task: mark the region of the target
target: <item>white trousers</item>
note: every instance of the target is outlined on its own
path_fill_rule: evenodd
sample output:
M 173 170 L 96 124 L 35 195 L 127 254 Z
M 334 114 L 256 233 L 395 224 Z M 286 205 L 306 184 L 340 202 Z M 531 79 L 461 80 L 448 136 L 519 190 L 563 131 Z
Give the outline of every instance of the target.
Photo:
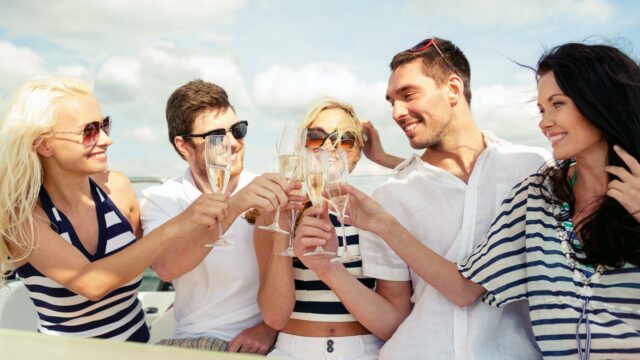
M 311 360 L 315 359 L 330 360 L 373 360 L 378 359 L 378 353 L 383 344 L 381 340 L 374 335 L 364 335 L 340 337 L 310 337 L 300 336 L 283 333 L 279 333 L 274 349 L 268 356 L 300 360 Z

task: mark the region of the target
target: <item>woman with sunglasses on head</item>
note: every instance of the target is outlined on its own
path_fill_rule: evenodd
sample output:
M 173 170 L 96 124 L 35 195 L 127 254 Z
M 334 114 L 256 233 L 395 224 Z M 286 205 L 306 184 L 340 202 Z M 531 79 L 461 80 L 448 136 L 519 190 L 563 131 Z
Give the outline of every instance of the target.
M 532 329 L 543 357 L 553 359 L 630 359 L 640 356 L 640 65 L 614 46 L 569 43 L 553 48 L 540 58 L 536 71 L 538 86 L 538 107 L 541 113 L 540 128 L 551 144 L 555 161 L 516 185 L 504 201 L 484 241 L 469 255 L 458 264 L 448 261 L 423 245 L 373 200 L 352 187 L 345 187 L 350 194 L 351 223 L 378 235 L 426 281 L 459 306 L 468 306 L 479 299 L 489 305 L 502 307 L 518 301 L 528 301 Z
M 78 79 L 52 76 L 32 79 L 17 90 L 0 125 L 0 277 L 15 271 L 26 286 L 38 313 L 38 332 L 48 334 L 147 342 L 149 335 L 141 305 L 137 297 L 143 271 L 174 241 L 194 232 L 214 232 L 216 221 L 223 220 L 226 210 L 226 197 L 212 194 L 203 196 L 182 214 L 144 238 L 136 240 L 141 234 L 138 206 L 134 190 L 124 175 L 108 170 L 106 152 L 112 142 L 110 137 L 111 119 L 103 115 L 97 100 L 88 84 Z
M 272 356 L 297 359 L 310 359 L 323 358 L 329 354 L 337 359 L 376 359 L 382 342 L 357 320 L 350 311 L 360 304 L 347 304 L 341 302 L 339 293 L 334 292 L 330 284 L 322 281 L 318 276 L 330 263 L 330 256 L 303 256 L 301 247 L 295 246 L 295 258 L 276 255 L 288 247 L 288 236 L 256 230 L 254 239 L 261 277 L 261 283 L 258 300 L 265 322 L 280 331 Z M 370 123 L 360 121 L 351 106 L 328 98 L 312 108 L 303 121 L 302 128 L 307 130 L 306 149 L 315 149 L 324 147 L 328 150 L 340 149 L 346 152 L 350 172 L 354 170 L 364 148 L 368 148 L 368 154 L 374 153 L 379 163 L 393 167 L 402 160 L 384 153 L 375 129 Z M 336 263 L 348 277 L 349 285 L 374 295 L 375 280 L 362 276 L 362 261 L 355 261 L 344 265 Z M 358 255 L 358 229 L 347 225 L 346 231 L 350 252 Z M 290 218 L 282 213 L 281 228 L 290 229 Z M 339 225 L 336 213 L 330 212 L 322 216 Z M 338 242 L 335 237 L 330 246 L 333 252 L 337 251 Z M 261 222 L 270 223 L 270 219 L 260 218 Z M 366 142 L 365 129 L 370 136 Z

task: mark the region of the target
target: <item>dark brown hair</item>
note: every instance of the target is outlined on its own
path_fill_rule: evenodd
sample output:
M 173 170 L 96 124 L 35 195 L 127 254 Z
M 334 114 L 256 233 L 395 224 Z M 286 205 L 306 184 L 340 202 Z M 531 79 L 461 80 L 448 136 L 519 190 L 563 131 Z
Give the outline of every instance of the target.
M 397 53 L 393 58 L 390 64 L 392 72 L 402 65 L 410 63 L 417 59 L 421 59 L 423 66 L 423 71 L 425 75 L 434 79 L 439 86 L 443 85 L 451 74 L 458 75 L 462 80 L 464 84 L 464 96 L 470 106 L 471 100 L 471 91 L 470 82 L 471 72 L 469 63 L 463 52 L 454 44 L 448 40 L 437 38 L 433 38 L 437 47 L 431 46 L 422 51 L 414 52 L 407 50 Z M 436 50 L 440 50 L 442 55 Z M 446 56 L 446 61 L 442 58 Z
M 613 145 L 619 145 L 636 159 L 640 161 L 640 68 L 637 62 L 615 47 L 604 45 L 589 45 L 577 43 L 569 43 L 555 47 L 544 54 L 539 61 L 536 71 L 538 78 L 552 72 L 562 92 L 572 100 L 582 115 L 594 126 L 600 130 L 608 145 L 608 165 L 623 167 L 629 171 L 627 166 L 613 149 Z M 586 257 L 583 262 L 590 264 L 600 264 L 610 266 L 620 266 L 627 262 L 640 266 L 640 224 L 618 201 L 605 195 L 598 201 L 597 209 L 574 227 L 581 240 Z M 545 191 L 545 197 L 550 201 L 560 204 L 566 202 L 570 208 L 567 217 L 575 215 L 575 197 L 568 174 L 573 159 L 558 160 L 544 171 L 542 181 L 549 179 L 553 188 Z M 618 178 L 609 174 L 609 182 Z
M 226 91 L 218 85 L 197 79 L 185 84 L 176 89 L 168 99 L 166 109 L 166 117 L 168 129 L 169 141 L 180 156 L 184 158 L 178 150 L 174 142 L 175 137 L 191 133 L 194 120 L 202 111 L 209 110 L 220 110 L 224 111 L 230 108 L 235 111 L 233 107 L 230 103 Z

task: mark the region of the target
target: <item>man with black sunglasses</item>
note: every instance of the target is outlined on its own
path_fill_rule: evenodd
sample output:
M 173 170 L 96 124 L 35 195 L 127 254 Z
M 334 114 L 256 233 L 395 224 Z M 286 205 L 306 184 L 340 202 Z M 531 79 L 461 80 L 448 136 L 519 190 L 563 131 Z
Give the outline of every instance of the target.
M 189 165 L 183 176 L 169 180 L 162 185 L 144 190 L 141 208 L 141 220 L 146 234 L 178 214 L 202 193 L 211 191 L 208 179 L 204 156 L 205 138 L 209 135 L 226 135 L 231 142 L 232 154 L 231 176 L 226 190 L 230 195 L 227 217 L 222 225 L 225 232 L 235 242 L 234 246 L 213 248 L 204 246 L 218 239 L 218 227 L 206 234 L 193 234 L 201 238 L 201 246 L 193 246 L 193 242 L 176 239 L 175 245 L 156 261 L 152 267 L 163 281 L 172 281 L 176 291 L 174 306 L 174 313 L 177 322 L 173 338 L 160 342 L 167 345 L 222 351 L 266 354 L 274 342 L 277 332 L 264 324 L 257 303 L 257 291 L 259 286 L 258 271 L 253 244 L 253 224 L 246 212 L 253 208 L 270 212 L 287 202 L 287 182 L 277 174 L 253 175 L 243 169 L 244 145 L 248 127 L 248 121 L 239 120 L 225 90 L 214 84 L 196 79 L 176 89 L 168 100 L 166 112 L 170 142 L 178 153 Z
M 395 55 L 392 62 L 386 97 L 393 110 L 393 119 L 404 132 L 412 148 L 425 150 L 422 155 L 414 155 L 397 166 L 393 177 L 376 189 L 372 196 L 376 201 L 352 187 L 345 187 L 350 193 L 350 223 L 362 230 L 360 243 L 364 275 L 377 279 L 375 293 L 354 286 L 341 292 L 340 299 L 347 304 L 359 304 L 352 310 L 360 323 L 387 341 L 379 355 L 379 359 L 541 359 L 530 328 L 526 303 L 512 303 L 500 309 L 479 302 L 462 309 L 437 292 L 437 281 L 444 279 L 433 263 L 451 268 L 472 251 L 485 235 L 501 202 L 515 184 L 537 170 L 550 155 L 542 149 L 514 145 L 478 128 L 471 114 L 470 66 L 465 56 L 457 46 L 447 40 L 431 38 Z M 329 224 L 317 229 L 325 232 Z M 441 261 L 427 261 L 436 257 Z

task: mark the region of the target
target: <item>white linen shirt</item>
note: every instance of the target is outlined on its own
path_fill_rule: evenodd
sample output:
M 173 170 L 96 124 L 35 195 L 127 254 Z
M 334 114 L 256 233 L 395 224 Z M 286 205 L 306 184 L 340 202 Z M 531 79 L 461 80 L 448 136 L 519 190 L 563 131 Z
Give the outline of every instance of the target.
M 416 155 L 406 160 L 395 169 L 395 175 L 375 190 L 372 196 L 420 241 L 439 254 L 456 263 L 471 252 L 486 234 L 497 209 L 512 187 L 539 168 L 550 157 L 546 150 L 513 144 L 498 138 L 490 132 L 483 132 L 486 148 L 478 158 L 467 184 L 450 173 L 423 161 Z M 450 301 L 418 276 L 382 239 L 371 233 L 362 231 L 360 243 L 365 276 L 392 281 L 411 281 L 413 289 L 412 301 L 414 308 L 380 352 L 380 359 L 536 359 L 541 358 L 533 337 L 526 304 L 514 303 L 499 310 L 479 301 L 462 309 Z
M 259 275 L 253 242 L 253 226 L 239 216 L 224 234 L 237 243 L 231 247 L 219 247 L 214 249 L 191 271 L 173 280 L 175 290 L 174 313 L 177 322 L 173 338 L 190 338 L 202 336 L 214 337 L 227 341 L 231 340 L 242 331 L 259 323 L 262 319 L 257 303 L 257 293 L 259 286 Z M 188 167 L 183 177 L 170 179 L 163 184 L 145 189 L 141 203 L 141 219 L 145 235 L 175 216 L 179 214 L 202 194 L 195 184 L 191 171 Z M 243 170 L 235 191 L 241 189 L 252 181 L 255 175 Z

